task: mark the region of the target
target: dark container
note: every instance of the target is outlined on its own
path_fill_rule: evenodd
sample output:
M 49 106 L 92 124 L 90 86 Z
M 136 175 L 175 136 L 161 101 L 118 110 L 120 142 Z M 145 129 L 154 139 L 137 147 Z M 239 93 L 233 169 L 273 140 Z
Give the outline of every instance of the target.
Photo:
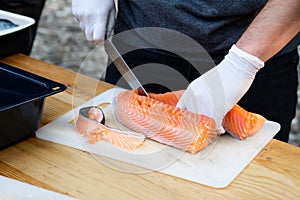
M 66 89 L 65 85 L 25 71 L 0 62 L 0 149 L 1 149 L 21 141 L 27 138 L 35 135 L 35 132 L 39 127 L 43 109 L 45 97 L 58 93 Z

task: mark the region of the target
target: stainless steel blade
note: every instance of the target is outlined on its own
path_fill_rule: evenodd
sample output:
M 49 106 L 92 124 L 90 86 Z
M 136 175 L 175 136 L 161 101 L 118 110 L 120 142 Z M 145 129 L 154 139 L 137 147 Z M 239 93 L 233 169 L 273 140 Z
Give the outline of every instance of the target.
M 136 77 L 135 75 L 126 63 L 117 49 L 110 39 L 107 39 L 105 42 L 105 49 L 108 55 L 118 70 L 122 75 L 123 77 L 132 89 L 138 89 L 139 94 L 141 95 L 148 96 L 148 94 L 139 81 Z

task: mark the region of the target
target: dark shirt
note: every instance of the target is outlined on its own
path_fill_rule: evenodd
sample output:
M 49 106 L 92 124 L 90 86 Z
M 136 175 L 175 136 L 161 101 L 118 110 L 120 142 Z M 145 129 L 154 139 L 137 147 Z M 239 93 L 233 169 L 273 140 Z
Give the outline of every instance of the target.
M 267 1 L 265 0 L 242 0 L 236 1 L 230 0 L 228 1 L 220 0 L 146 0 L 123 0 L 118 2 L 118 8 L 119 12 L 115 28 L 115 33 L 119 33 L 131 29 L 143 27 L 162 27 L 178 31 L 189 36 L 201 44 L 208 53 L 212 56 L 218 57 L 227 54 L 229 48 L 236 43 L 256 15 L 263 7 Z M 300 43 L 300 34 L 298 34 L 279 54 L 287 53 L 295 49 Z

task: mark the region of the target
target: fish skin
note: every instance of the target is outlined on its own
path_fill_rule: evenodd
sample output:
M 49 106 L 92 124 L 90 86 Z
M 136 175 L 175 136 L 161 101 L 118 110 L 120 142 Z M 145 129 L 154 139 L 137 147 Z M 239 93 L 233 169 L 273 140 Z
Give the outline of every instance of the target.
M 107 126 L 103 124 L 104 115 L 100 108 L 92 107 L 85 107 L 80 110 L 78 118 L 75 124 L 77 131 L 83 136 L 88 138 L 88 143 L 94 144 L 101 140 L 104 140 L 110 143 L 119 148 L 127 150 L 133 150 L 138 148 L 143 145 L 145 139 L 145 135 L 135 133 L 131 131 L 124 131 L 112 128 Z M 87 114 L 82 110 L 87 109 Z

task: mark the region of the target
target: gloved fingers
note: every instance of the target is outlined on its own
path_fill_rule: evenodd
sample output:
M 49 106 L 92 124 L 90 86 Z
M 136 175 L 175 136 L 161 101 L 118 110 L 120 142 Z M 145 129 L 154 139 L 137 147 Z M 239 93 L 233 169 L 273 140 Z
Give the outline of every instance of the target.
M 112 9 L 110 12 L 108 17 L 104 19 L 100 20 L 99 21 L 95 23 L 93 35 L 92 40 L 94 42 L 97 44 L 98 44 L 102 43 L 105 39 L 111 36 L 112 32 L 115 22 L 115 9 Z
M 81 21 L 79 20 L 81 19 L 75 18 L 78 20 L 80 28 L 84 33 L 85 31 L 85 24 Z
M 200 114 L 213 118 L 215 123 L 215 130 L 219 133 L 221 134 L 225 132 L 224 128 L 222 126 L 223 117 L 223 112 L 219 112 L 213 108 L 212 102 L 208 101 L 210 100 L 199 101 L 195 95 L 193 94 L 191 94 L 191 90 L 187 90 L 181 98 L 176 106 L 177 107 L 199 114 Z
M 92 41 L 96 43 L 96 44 L 100 44 L 101 43 L 105 40 L 106 26 L 106 19 L 105 21 L 97 22 L 99 23 L 95 24 L 93 32 L 91 36 L 90 42 L 91 41 Z
M 83 30 L 85 34 L 86 39 L 89 41 L 93 41 L 93 37 L 94 27 L 90 26 L 83 27 L 86 29 Z
M 78 13 L 78 11 L 77 13 L 78 9 L 78 4 L 76 0 L 72 0 L 71 5 L 72 13 L 77 19 Z
M 75 19 L 79 22 L 80 29 L 82 30 L 85 35 L 87 39 L 87 40 L 91 40 L 92 36 L 91 36 L 93 29 L 93 24 L 91 24 L 91 21 L 90 21 L 92 17 L 90 16 L 92 15 L 88 15 L 78 14 L 79 15 L 75 15 Z
M 72 0 L 72 12 L 75 18 L 79 23 L 81 29 L 84 33 L 87 40 L 92 41 L 96 43 L 100 43 L 104 41 L 107 30 L 111 35 L 111 31 L 114 25 L 115 7 L 114 0 L 92 0 L 88 1 L 78 0 Z
M 88 41 L 92 41 L 96 43 L 100 43 L 104 41 L 105 37 L 106 28 L 106 20 L 104 21 L 100 21 L 92 23 L 94 24 L 87 25 L 85 22 L 85 20 L 81 20 L 83 21 L 80 21 L 79 25 L 81 29 L 84 33 L 86 38 Z
M 224 98 L 219 98 L 219 96 L 215 94 L 211 85 L 207 80 L 204 75 L 191 83 L 177 103 L 176 107 L 178 107 L 198 114 L 202 114 L 213 118 L 215 122 L 217 132 L 221 133 L 224 132 L 222 125 L 222 121 L 225 114 L 223 110 L 224 104 Z
M 188 110 L 195 113 L 199 114 L 203 114 L 207 116 L 212 117 L 213 115 L 213 109 L 212 98 L 209 91 L 207 86 L 204 80 L 202 78 L 200 79 L 196 79 L 197 81 L 192 82 L 179 100 L 176 106 L 177 107 Z M 198 84 L 197 85 L 197 86 L 194 85 Z
M 85 6 L 80 4 L 77 0 L 72 0 L 72 13 L 77 22 L 83 24 L 81 23 L 85 23 L 88 21 L 87 18 L 91 17 L 87 15 L 92 15 L 88 13 L 88 11 L 85 7 Z M 84 8 L 86 9 L 83 9 Z

